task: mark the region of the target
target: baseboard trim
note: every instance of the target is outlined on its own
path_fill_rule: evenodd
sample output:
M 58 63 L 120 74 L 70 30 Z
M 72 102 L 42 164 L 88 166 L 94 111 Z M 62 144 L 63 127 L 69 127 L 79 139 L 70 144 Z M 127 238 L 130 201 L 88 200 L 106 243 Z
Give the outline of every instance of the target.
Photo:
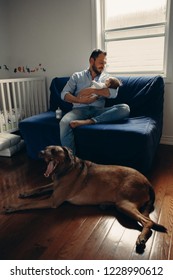
M 160 143 L 162 144 L 169 145 L 173 145 L 173 136 L 168 136 L 162 135 Z

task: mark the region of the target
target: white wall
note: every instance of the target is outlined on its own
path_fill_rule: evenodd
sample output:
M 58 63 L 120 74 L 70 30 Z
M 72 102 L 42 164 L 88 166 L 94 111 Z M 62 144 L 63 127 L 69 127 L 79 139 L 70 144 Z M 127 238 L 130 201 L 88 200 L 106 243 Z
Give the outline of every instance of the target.
M 8 70 L 6 70 L 9 66 L 9 53 L 8 34 L 8 16 L 7 9 L 6 0 L 0 0 L 0 78 L 8 78 L 9 76 L 10 75 Z M 5 68 L 4 64 L 5 66 L 6 64 L 7 68 Z
M 0 0 L 0 64 L 9 63 L 11 75 L 16 77 L 20 76 L 37 75 L 45 75 L 48 79 L 48 87 L 53 76 L 67 76 L 71 74 L 75 71 L 80 71 L 88 66 L 88 58 L 91 51 L 94 46 L 92 30 L 92 15 L 91 0 L 31 0 L 27 1 L 19 0 Z M 162 143 L 173 144 L 173 84 L 172 81 L 165 86 L 164 122 Z M 171 37 L 170 56 L 169 59 L 170 63 L 169 68 L 172 72 L 173 66 L 173 23 L 170 31 Z M 10 73 L 0 70 L 0 78 Z M 25 68 L 25 73 L 17 71 L 15 74 L 14 69 L 20 69 Z M 26 66 L 31 70 L 38 70 L 28 74 L 26 70 Z M 43 66 L 47 72 L 42 71 Z M 42 65 L 39 67 L 39 62 Z
M 163 132 L 162 136 L 161 143 L 166 144 L 168 144 L 173 145 L 173 83 L 170 83 L 165 85 L 165 89 L 164 104 L 164 111 L 163 128 Z
M 88 66 L 88 58 L 91 51 L 91 23 L 90 0 L 48 0 L 31 0 L 27 1 L 19 0 L 7 0 L 9 4 L 9 14 L 11 58 L 10 59 L 12 70 L 19 66 L 30 67 L 28 68 L 33 69 L 41 63 L 46 70 L 46 72 L 39 71 L 32 74 L 44 74 L 49 77 L 69 75 Z

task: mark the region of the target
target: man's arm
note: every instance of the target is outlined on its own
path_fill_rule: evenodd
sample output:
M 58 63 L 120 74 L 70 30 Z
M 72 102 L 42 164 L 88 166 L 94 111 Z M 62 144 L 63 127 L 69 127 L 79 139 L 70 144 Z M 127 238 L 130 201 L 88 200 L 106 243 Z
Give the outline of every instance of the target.
M 80 98 L 81 97 L 86 96 L 90 96 L 94 94 L 97 94 L 99 96 L 103 96 L 109 98 L 110 94 L 110 93 L 108 88 L 97 89 L 99 88 L 84 88 L 86 89 L 82 89 L 79 93 Z
M 79 94 L 80 97 L 87 96 L 93 96 L 91 95 L 95 94 L 99 96 L 102 96 L 108 98 L 115 98 L 117 95 L 118 90 L 116 89 L 104 88 L 100 89 L 90 88 L 86 88 L 82 90 L 81 90 Z
M 98 98 L 98 96 L 88 95 L 80 96 L 80 94 L 77 96 L 72 95 L 70 92 L 68 93 L 66 93 L 64 97 L 64 100 L 67 102 L 72 103 L 76 103 L 89 104 L 95 102 Z
M 61 93 L 61 98 L 67 102 L 72 103 L 78 103 L 89 104 L 95 102 L 98 98 L 98 96 L 87 95 L 81 96 L 78 93 L 77 97 L 74 93 L 75 92 L 78 79 L 77 75 L 75 72 L 70 78 L 68 82 L 66 84 L 64 88 Z

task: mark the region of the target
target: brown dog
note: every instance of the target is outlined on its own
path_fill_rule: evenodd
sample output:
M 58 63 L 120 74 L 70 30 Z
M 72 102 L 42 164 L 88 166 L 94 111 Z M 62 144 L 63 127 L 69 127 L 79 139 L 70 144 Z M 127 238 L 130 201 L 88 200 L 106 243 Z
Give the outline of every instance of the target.
M 44 200 L 32 201 L 16 205 L 12 205 L 5 209 L 8 213 L 25 209 L 46 208 L 56 208 L 64 202 L 67 201 L 74 204 L 81 205 L 95 205 L 108 204 L 113 205 L 122 212 L 135 220 L 141 224 L 143 228 L 136 242 L 136 246 L 137 252 L 143 252 L 146 242 L 151 234 L 151 229 L 152 229 L 162 232 L 167 232 L 165 227 L 156 223 L 149 218 L 149 214 L 153 209 L 153 204 L 155 199 L 155 195 L 151 185 L 147 178 L 137 171 L 131 168 L 119 166 L 107 165 L 101 165 L 93 163 L 89 161 L 82 160 L 77 157 L 73 156 L 72 152 L 66 147 L 54 146 L 49 146 L 44 149 L 46 150 L 41 151 L 40 155 L 48 164 L 45 174 L 46 177 L 52 175 L 53 184 L 38 188 L 26 193 L 20 195 L 21 198 L 28 197 L 37 194 L 42 194 L 50 190 L 54 191 L 51 196 Z

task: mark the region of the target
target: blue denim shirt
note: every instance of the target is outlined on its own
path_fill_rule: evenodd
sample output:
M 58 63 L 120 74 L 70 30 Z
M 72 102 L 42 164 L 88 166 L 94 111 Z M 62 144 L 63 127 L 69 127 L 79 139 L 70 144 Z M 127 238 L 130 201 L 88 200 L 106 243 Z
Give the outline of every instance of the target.
M 75 96 L 77 96 L 80 91 L 85 88 L 91 87 L 92 85 L 92 78 L 89 69 L 78 72 L 76 72 L 72 75 L 67 83 L 61 93 L 61 98 L 64 100 L 65 95 L 70 92 L 72 94 Z M 105 97 L 102 97 L 102 96 L 94 102 L 90 104 L 81 104 L 75 103 L 73 104 L 73 108 L 87 106 L 89 106 L 104 107 L 105 103 Z M 103 73 L 99 75 L 94 79 L 97 82 L 102 82 L 102 83 L 110 76 L 107 74 Z M 118 91 L 118 89 L 113 89 L 109 88 L 110 96 L 107 98 L 116 98 Z

